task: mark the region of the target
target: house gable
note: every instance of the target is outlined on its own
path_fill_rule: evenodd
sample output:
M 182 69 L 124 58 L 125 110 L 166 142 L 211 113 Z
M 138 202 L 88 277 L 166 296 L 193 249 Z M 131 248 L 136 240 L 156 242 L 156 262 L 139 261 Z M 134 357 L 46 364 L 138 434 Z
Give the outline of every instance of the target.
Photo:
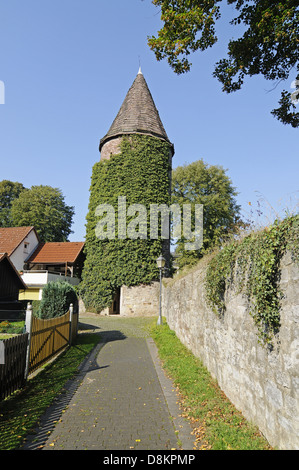
M 37 247 L 39 243 L 39 239 L 36 231 L 34 227 L 30 226 L 31 227 L 16 227 L 0 228 L 0 253 L 7 253 L 8 257 L 18 271 L 22 270 L 24 266 L 24 263 L 28 257 L 34 252 Z

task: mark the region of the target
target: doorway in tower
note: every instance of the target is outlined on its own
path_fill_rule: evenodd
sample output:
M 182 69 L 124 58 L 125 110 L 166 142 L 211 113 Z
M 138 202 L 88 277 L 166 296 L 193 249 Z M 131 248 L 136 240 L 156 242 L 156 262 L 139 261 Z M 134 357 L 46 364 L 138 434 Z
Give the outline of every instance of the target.
M 109 309 L 109 315 L 119 315 L 120 313 L 120 293 L 121 289 L 120 288 L 116 288 L 118 289 L 116 290 L 112 304 L 112 305 Z

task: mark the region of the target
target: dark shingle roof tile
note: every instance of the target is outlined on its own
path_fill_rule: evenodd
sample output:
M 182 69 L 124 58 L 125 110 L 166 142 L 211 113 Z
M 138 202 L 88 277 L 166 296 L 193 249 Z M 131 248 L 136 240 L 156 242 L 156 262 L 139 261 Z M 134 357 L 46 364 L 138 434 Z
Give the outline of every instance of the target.
M 107 134 L 100 140 L 100 151 L 105 142 L 106 142 L 112 138 L 126 134 L 132 134 L 136 133 L 152 135 L 168 142 L 169 140 L 161 120 L 150 91 L 143 75 L 140 70 L 127 94 L 123 103 Z

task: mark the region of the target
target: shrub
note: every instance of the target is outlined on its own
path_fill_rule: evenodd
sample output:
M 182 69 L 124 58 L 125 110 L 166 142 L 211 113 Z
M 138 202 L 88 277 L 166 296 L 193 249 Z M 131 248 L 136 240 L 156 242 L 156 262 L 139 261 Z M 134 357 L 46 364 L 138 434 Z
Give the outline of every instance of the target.
M 78 301 L 75 290 L 69 283 L 61 281 L 54 281 L 48 283 L 44 288 L 42 298 L 39 309 L 38 308 L 37 316 L 42 319 L 47 319 L 61 316 L 65 314 L 69 309 L 71 302 L 74 306 L 74 311 L 76 311 L 78 306 Z
M 279 287 L 280 271 L 280 261 L 286 251 L 290 251 L 295 262 L 299 263 L 299 215 L 289 217 L 281 221 L 275 221 L 273 225 L 258 232 L 253 232 L 240 241 L 236 241 L 222 248 L 212 259 L 208 267 L 205 284 L 208 302 L 216 314 L 223 315 L 225 311 L 225 292 L 235 274 L 237 273 L 236 282 L 237 292 L 245 294 L 250 302 L 250 312 L 258 328 L 260 338 L 270 346 L 273 338 L 280 328 L 280 305 L 282 294 Z
M 2 321 L 0 324 L 0 332 L 2 333 L 6 333 L 7 331 L 10 327 L 10 323 L 7 321 Z

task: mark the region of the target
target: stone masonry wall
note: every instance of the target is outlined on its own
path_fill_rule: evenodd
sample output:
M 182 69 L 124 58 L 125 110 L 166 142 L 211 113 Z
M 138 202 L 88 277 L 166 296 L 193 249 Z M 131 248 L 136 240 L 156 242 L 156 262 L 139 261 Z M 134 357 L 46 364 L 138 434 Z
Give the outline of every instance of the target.
M 122 316 L 132 317 L 155 316 L 158 318 L 159 312 L 159 282 L 153 282 L 148 285 L 141 285 L 129 287 L 127 286 L 122 286 L 120 290 L 120 298 L 119 315 Z M 107 307 L 99 313 L 104 316 L 112 314 L 112 310 Z M 83 314 L 86 310 L 81 300 L 81 311 Z
M 120 153 L 122 137 L 117 137 L 106 142 L 103 146 L 101 150 L 101 160 L 109 160 L 112 154 L 114 155 Z
M 138 316 L 158 316 L 159 312 L 159 282 L 154 282 L 149 285 L 144 285 L 136 286 L 132 287 L 122 286 L 121 290 L 120 301 L 120 315 L 133 317 Z
M 206 268 L 203 264 L 183 277 L 164 282 L 163 293 L 163 313 L 170 328 L 175 331 L 180 340 L 202 361 L 229 399 L 243 414 L 250 421 L 257 425 L 270 444 L 278 449 L 299 450 L 299 274 L 298 266 L 294 264 L 288 252 L 281 261 L 281 288 L 284 294 L 281 311 L 281 327 L 272 353 L 259 343 L 257 328 L 249 313 L 247 298 L 239 294 L 235 294 L 233 286 L 226 294 L 226 312 L 221 320 L 206 304 L 204 285 Z

